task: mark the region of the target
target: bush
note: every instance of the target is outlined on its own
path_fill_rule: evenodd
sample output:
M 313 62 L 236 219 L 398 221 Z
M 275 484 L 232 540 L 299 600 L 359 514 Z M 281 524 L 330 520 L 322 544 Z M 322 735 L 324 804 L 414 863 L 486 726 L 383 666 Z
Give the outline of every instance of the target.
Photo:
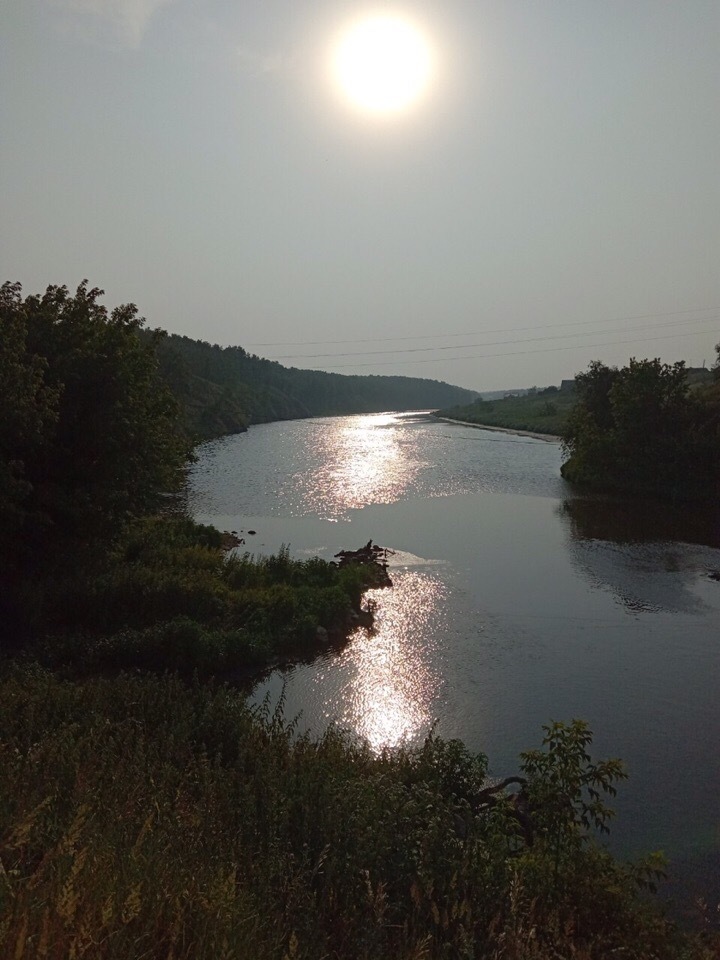
M 250 710 L 233 690 L 181 683 L 173 678 L 128 677 L 69 684 L 35 668 L 9 671 L 0 681 L 3 787 L 0 796 L 0 855 L 5 871 L 0 891 L 0 955 L 51 956 L 91 955 L 98 960 L 119 960 L 143 954 L 189 960 L 349 957 L 370 960 L 405 958 L 596 958 L 620 956 L 638 960 L 710 959 L 699 941 L 683 938 L 638 894 L 637 872 L 616 862 L 589 837 L 556 863 L 553 848 L 540 840 L 530 849 L 518 849 L 516 825 L 505 802 L 473 812 L 470 800 L 483 785 L 487 761 L 456 742 L 430 738 L 421 749 L 376 755 L 331 730 L 318 740 L 297 736 L 276 711 Z M 529 753 L 525 761 L 534 786 L 545 795 L 554 775 L 568 769 L 568 782 L 584 788 L 592 782 L 592 764 L 578 755 L 577 728 L 559 730 L 546 762 Z
M 213 528 L 197 525 L 186 518 L 146 518 L 131 526 L 116 547 L 111 562 L 91 579 L 84 574 L 48 580 L 37 589 L 36 602 L 40 658 L 47 664 L 89 670 L 126 669 L 177 670 L 188 676 L 196 669 L 203 675 L 267 663 L 279 655 L 305 657 L 322 649 L 317 627 L 339 634 L 348 630 L 353 612 L 359 611 L 363 593 L 376 582 L 377 572 L 373 567 L 356 565 L 341 568 L 315 557 L 306 561 L 292 560 L 285 548 L 277 556 L 254 558 L 248 554 L 225 556 L 223 535 Z

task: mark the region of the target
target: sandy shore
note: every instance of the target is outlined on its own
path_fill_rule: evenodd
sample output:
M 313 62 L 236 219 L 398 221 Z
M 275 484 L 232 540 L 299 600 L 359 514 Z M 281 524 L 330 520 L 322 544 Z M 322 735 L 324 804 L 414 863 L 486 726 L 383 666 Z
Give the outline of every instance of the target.
M 506 433 L 512 435 L 525 436 L 549 442 L 560 442 L 562 438 L 557 435 L 547 434 L 492 425 L 485 425 L 444 417 L 434 416 L 435 419 L 446 422 L 489 431 Z

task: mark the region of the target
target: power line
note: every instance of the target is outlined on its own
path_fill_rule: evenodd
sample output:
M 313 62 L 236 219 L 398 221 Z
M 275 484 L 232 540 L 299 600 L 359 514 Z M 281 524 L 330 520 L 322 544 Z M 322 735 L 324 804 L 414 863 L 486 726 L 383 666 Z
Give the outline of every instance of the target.
M 599 347 L 650 342 L 661 340 L 676 339 L 683 337 L 701 335 L 707 331 L 692 331 L 669 335 L 617 341 L 607 341 L 595 344 L 576 344 L 568 346 L 560 346 L 522 351 L 465 356 L 388 361 L 378 361 L 366 363 L 327 364 L 334 369 L 384 366 L 444 362 L 473 359 L 490 359 L 561 351 L 565 350 L 592 349 Z
M 495 341 L 484 343 L 472 343 L 443 346 L 356 351 L 337 353 L 297 354 L 287 355 L 279 355 L 269 358 L 275 360 L 289 360 L 337 358 L 356 356 L 367 356 L 396 354 L 425 353 L 457 349 L 471 349 L 491 346 L 517 344 L 555 340 L 562 340 L 572 337 L 596 336 L 598 332 L 587 331 L 546 336 Z M 642 330 L 696 323 L 718 322 L 720 317 L 713 317 L 676 320 L 658 324 L 646 324 L 625 332 L 633 333 Z
M 249 347 L 292 346 L 303 346 L 348 344 L 370 342 L 396 342 L 408 340 L 422 340 L 446 338 L 455 338 L 488 334 L 511 332 L 515 330 L 519 332 L 541 328 L 565 327 L 629 321 L 641 319 L 651 319 L 657 317 L 678 316 L 693 313 L 716 312 L 720 307 L 698 308 L 675 311 L 624 316 L 582 321 L 556 322 L 544 324 L 533 324 L 529 326 L 514 328 L 510 331 L 506 328 L 427 335 L 407 335 L 392 337 L 377 337 L 331 340 L 313 340 L 258 342 L 245 344 Z

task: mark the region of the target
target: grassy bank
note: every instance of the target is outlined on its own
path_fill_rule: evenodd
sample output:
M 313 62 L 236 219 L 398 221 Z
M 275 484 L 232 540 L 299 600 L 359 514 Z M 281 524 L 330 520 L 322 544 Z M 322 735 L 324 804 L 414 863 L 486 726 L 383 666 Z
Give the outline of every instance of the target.
M 498 960 L 625 957 L 640 960 L 711 960 L 711 943 L 679 933 L 646 895 L 662 865 L 658 859 L 624 866 L 595 841 L 595 830 L 608 827 L 610 812 L 605 802 L 624 775 L 619 761 L 591 761 L 589 732 L 583 723 L 552 724 L 540 749 L 518 758 L 518 795 L 488 789 L 486 757 L 472 754 L 459 742 L 430 737 L 422 748 L 378 754 L 332 730 L 318 740 L 295 736 L 294 726 L 277 713 L 249 708 L 240 692 L 210 679 L 230 671 L 313 654 L 324 644 L 324 631 L 343 633 L 356 617 L 364 590 L 383 579 L 374 566 L 291 560 L 287 553 L 260 559 L 226 554 L 226 536 L 186 519 L 146 518 L 129 525 L 101 566 L 38 583 L 35 596 L 36 639 L 0 664 L 0 955 L 16 958 L 171 958 L 175 960 L 295 960 L 318 957 L 365 960 L 494 958 Z
M 575 399 L 572 392 L 561 393 L 554 387 L 546 390 L 522 396 L 514 396 L 496 400 L 485 400 L 479 399 L 468 405 L 451 407 L 436 411 L 436 415 L 474 424 L 527 431 L 558 436 L 563 433 Z
M 477 804 L 486 773 L 485 757 L 470 755 L 459 742 L 430 739 L 420 751 L 377 755 L 331 731 L 318 741 L 293 737 L 292 726 L 264 711 L 252 713 L 233 691 L 149 676 L 69 682 L 35 667 L 12 667 L 0 677 L 3 781 L 0 798 L 0 955 L 17 958 L 65 957 L 283 960 L 287 958 L 537 958 L 709 958 L 714 954 L 698 940 L 681 937 L 642 897 L 640 883 L 652 877 L 655 864 L 625 868 L 583 836 L 582 819 L 599 806 L 586 788 L 610 783 L 618 768 L 584 760 L 589 739 L 582 725 L 549 731 L 544 750 L 526 755 L 522 762 L 529 797 L 541 806 L 533 846 L 523 842 L 510 803 Z M 563 803 L 547 803 L 561 781 L 566 787 Z
M 341 568 L 318 558 L 293 561 L 285 550 L 273 557 L 227 554 L 225 536 L 211 527 L 168 517 L 142 519 L 128 529 L 103 567 L 92 574 L 81 570 L 40 583 L 31 599 L 34 616 L 32 652 L 47 666 L 89 673 L 134 669 L 178 672 L 184 675 L 218 676 L 244 668 L 265 666 L 282 657 L 300 658 L 318 653 L 333 638 L 342 637 L 362 615 L 362 593 L 379 584 L 381 571 L 372 566 L 352 564 Z

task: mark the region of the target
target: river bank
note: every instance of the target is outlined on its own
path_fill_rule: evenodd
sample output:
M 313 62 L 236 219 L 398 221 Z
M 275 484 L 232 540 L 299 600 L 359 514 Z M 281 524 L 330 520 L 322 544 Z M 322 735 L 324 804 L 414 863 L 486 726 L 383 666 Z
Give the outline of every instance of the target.
M 542 433 L 534 431 L 524 430 L 507 427 L 468 422 L 463 420 L 440 416 L 432 414 L 433 419 L 440 421 L 456 424 L 472 428 L 504 433 L 512 435 L 524 436 L 545 441 L 559 443 L 562 439 L 559 435 Z
M 582 843 L 577 827 L 588 808 L 582 787 L 584 776 L 609 787 L 622 775 L 615 761 L 588 762 L 589 733 L 583 724 L 549 727 L 540 749 L 521 757 L 515 768 L 534 812 L 532 847 L 524 837 L 520 802 L 497 803 L 487 784 L 488 760 L 455 742 L 430 736 L 420 750 L 401 750 L 378 756 L 333 729 L 318 739 L 298 738 L 279 710 L 249 708 L 231 688 L 135 673 L 77 683 L 20 663 L 0 676 L 0 727 L 4 733 L 5 758 L 0 806 L 3 883 L 0 887 L 0 953 L 3 957 L 84 956 L 115 960 L 142 955 L 194 960 L 253 956 L 254 960 L 313 960 L 318 956 L 382 960 L 469 956 L 513 960 L 531 943 L 535 960 L 620 955 L 631 960 L 710 960 L 714 955 L 699 936 L 685 936 L 639 893 L 638 877 L 652 883 L 659 860 L 628 868 L 595 843 Z M 570 778 L 560 816 L 544 804 L 559 773 L 577 764 L 578 775 Z M 603 802 L 594 802 L 593 818 L 604 816 Z
M 438 416 L 490 429 L 494 428 L 523 431 L 527 431 L 530 435 L 539 434 L 541 438 L 550 437 L 558 438 L 564 434 L 575 402 L 575 392 L 550 387 L 519 396 L 509 395 L 502 398 L 485 400 L 479 399 L 470 404 L 442 408 L 435 411 Z

